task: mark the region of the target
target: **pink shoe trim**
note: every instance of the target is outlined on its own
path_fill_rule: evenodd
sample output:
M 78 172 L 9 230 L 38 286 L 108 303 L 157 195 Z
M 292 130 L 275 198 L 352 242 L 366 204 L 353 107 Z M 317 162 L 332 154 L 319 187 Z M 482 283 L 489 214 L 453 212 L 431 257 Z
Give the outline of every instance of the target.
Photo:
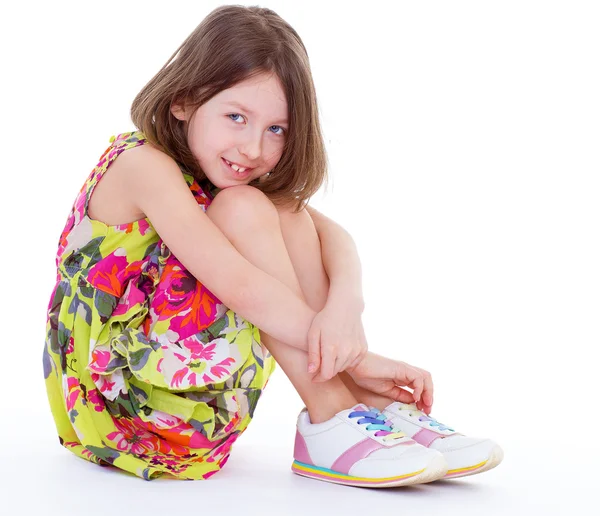
M 375 451 L 384 447 L 384 446 L 372 439 L 368 438 L 354 445 L 343 453 L 336 460 L 331 467 L 331 470 L 347 475 L 354 464 L 358 461 L 365 458 Z
M 439 438 L 444 437 L 438 433 L 427 429 L 420 429 L 412 438 L 412 439 L 423 446 L 428 447 L 430 446 L 432 442 Z
M 305 441 L 303 437 L 297 429 L 295 440 L 294 453 L 294 459 L 298 461 L 302 462 L 306 464 L 314 465 L 314 464 L 308 452 L 307 446 Z

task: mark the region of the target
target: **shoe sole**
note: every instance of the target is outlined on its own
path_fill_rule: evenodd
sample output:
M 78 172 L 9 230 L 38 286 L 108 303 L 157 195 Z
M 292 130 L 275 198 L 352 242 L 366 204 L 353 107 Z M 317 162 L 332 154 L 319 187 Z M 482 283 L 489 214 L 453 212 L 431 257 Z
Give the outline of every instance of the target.
M 328 469 L 306 464 L 295 460 L 292 465 L 292 471 L 296 474 L 317 480 L 346 485 L 360 487 L 369 487 L 376 488 L 395 487 L 416 484 L 431 482 L 443 478 L 448 470 L 448 466 L 442 455 L 434 458 L 424 469 L 411 473 L 399 476 L 380 478 L 356 477 L 348 475 Z
M 503 451 L 499 445 L 493 448 L 489 458 L 485 461 L 478 464 L 466 467 L 449 470 L 443 478 L 444 479 L 457 478 L 481 473 L 494 468 L 503 460 Z

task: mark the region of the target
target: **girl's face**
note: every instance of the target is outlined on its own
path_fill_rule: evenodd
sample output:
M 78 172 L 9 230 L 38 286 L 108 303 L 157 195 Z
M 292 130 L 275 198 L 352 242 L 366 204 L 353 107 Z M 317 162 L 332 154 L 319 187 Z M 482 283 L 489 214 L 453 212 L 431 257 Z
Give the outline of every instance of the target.
M 190 112 L 178 106 L 172 106 L 171 111 L 175 117 L 186 122 L 189 127 L 188 145 L 211 183 L 220 189 L 247 183 L 270 172 L 281 158 L 288 129 L 287 104 L 284 91 L 276 75 L 265 73 L 243 81 L 228 89 L 222 91 L 200 107 L 190 119 Z

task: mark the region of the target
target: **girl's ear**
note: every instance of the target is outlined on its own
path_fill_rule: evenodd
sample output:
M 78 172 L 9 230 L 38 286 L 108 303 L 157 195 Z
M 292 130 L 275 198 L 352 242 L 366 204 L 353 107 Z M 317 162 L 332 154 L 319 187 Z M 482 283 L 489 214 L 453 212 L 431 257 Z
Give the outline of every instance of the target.
M 170 109 L 172 114 L 179 120 L 185 121 L 186 119 L 186 115 L 185 111 L 181 106 L 181 105 L 177 103 L 173 103 Z

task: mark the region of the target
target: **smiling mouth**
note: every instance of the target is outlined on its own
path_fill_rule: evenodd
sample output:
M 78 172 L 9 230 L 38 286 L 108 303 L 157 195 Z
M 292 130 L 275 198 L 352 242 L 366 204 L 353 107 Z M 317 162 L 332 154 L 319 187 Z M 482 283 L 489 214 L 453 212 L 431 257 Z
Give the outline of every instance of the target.
M 238 169 L 238 166 L 230 162 L 224 158 L 222 158 L 223 161 L 228 168 L 232 171 L 234 175 L 241 178 L 245 178 L 249 176 L 254 169 L 255 168 L 242 168 L 240 167 L 241 172 L 232 167 L 234 166 Z
M 224 161 L 231 167 L 235 172 L 242 173 L 253 170 L 253 167 L 245 167 L 240 165 L 236 163 L 230 162 L 227 159 L 223 158 Z M 236 167 L 236 168 L 232 168 L 234 167 Z M 238 170 L 236 170 L 237 167 Z

